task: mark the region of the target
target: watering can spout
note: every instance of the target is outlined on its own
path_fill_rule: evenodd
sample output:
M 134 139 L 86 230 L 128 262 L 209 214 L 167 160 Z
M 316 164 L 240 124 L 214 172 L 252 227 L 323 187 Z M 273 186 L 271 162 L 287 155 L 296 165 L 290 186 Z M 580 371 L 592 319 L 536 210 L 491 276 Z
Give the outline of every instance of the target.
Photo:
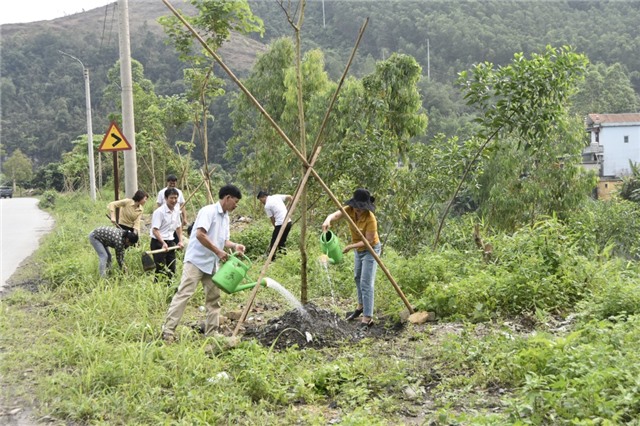
M 330 264 L 332 265 L 337 263 L 334 259 L 325 254 L 322 254 L 319 259 L 320 261 L 323 265 Z
M 233 290 L 233 293 L 240 291 L 252 289 L 254 287 L 259 283 L 257 282 L 252 282 L 254 283 L 250 283 L 239 285 Z M 267 287 L 267 284 L 265 279 L 263 279 L 260 283 L 263 287 Z

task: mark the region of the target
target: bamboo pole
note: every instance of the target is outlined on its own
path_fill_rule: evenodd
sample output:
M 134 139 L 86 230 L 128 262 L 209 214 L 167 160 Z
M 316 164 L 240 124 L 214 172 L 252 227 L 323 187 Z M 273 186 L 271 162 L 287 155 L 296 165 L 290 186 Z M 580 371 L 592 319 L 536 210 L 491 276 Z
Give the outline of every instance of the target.
M 212 193 L 211 190 L 211 186 L 208 177 L 203 170 L 200 170 L 203 177 L 203 181 L 205 182 L 205 187 L 207 191 L 208 199 L 211 204 L 214 203 L 215 198 L 214 198 Z
M 369 243 L 353 221 L 346 212 L 341 203 L 307 160 L 306 158 L 297 148 L 284 132 L 243 84 L 227 66 L 222 60 L 217 53 L 210 48 L 205 41 L 171 4 L 168 0 L 163 0 L 163 2 L 172 12 L 187 28 L 230 77 L 272 126 L 283 140 L 300 160 L 307 171 L 304 175 L 312 174 L 327 194 L 338 207 L 350 224 L 361 237 L 367 249 L 372 255 L 383 271 L 404 303 L 410 313 L 414 312 L 413 308 L 400 288 L 380 258 L 375 252 Z M 264 272 L 270 260 L 275 252 L 274 247 L 278 248 L 276 243 L 270 253 L 268 260 L 263 269 Z M 246 318 L 246 313 L 239 319 L 234 335 L 236 334 L 243 321 L 243 316 Z M 250 308 L 248 304 L 244 307 L 247 312 Z M 256 292 L 257 285 L 253 290 L 252 295 Z M 261 272 L 261 276 L 257 282 L 260 282 L 263 274 Z M 290 217 L 291 207 L 287 216 Z
M 163 2 L 172 12 L 187 28 L 201 44 L 205 50 L 209 53 L 250 100 L 258 109 L 263 116 L 267 119 L 274 129 L 287 144 L 302 162 L 304 166 L 309 167 L 306 157 L 302 154 L 284 132 L 262 106 L 222 60 L 216 52 L 208 46 L 206 42 L 191 25 L 171 4 L 168 0 L 163 0 Z M 314 177 L 320 180 L 320 177 L 314 172 Z
M 197 192 L 202 185 L 207 181 L 211 174 L 215 169 L 215 168 L 210 171 L 208 176 L 205 176 L 204 172 L 203 174 L 203 179 L 196 187 L 188 196 L 185 200 L 185 201 L 181 209 L 185 207 L 186 205 L 190 200 Z
M 294 193 L 293 198 L 286 215 L 283 223 L 287 223 L 295 210 L 301 194 L 311 174 L 311 169 L 315 164 L 319 156 L 322 146 L 322 140 L 327 123 L 345 79 L 365 30 L 368 23 L 368 17 L 361 27 L 356 42 L 349 58 L 347 64 L 326 111 L 318 133 L 312 149 L 312 156 L 309 163 L 311 167 L 307 168 Z M 242 312 L 235 329 L 232 336 L 235 336 L 239 331 L 240 327 L 246 319 L 249 311 L 253 305 L 255 298 L 261 286 L 256 285 L 253 289 Z M 257 282 L 260 283 L 266 274 L 266 270 L 273 257 L 278 244 L 284 232 L 283 226 L 276 237 L 276 240 L 260 272 Z

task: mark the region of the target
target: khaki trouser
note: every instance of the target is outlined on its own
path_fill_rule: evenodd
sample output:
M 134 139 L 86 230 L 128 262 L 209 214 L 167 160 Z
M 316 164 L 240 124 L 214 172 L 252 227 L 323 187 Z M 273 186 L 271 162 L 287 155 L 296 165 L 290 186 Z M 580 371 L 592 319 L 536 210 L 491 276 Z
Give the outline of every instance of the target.
M 176 293 L 173 297 L 167 313 L 163 327 L 163 333 L 169 335 L 174 335 L 176 328 L 182 317 L 188 303 L 195 291 L 200 280 L 204 287 L 206 315 L 205 324 L 205 335 L 208 336 L 214 335 L 217 330 L 219 325 L 220 305 L 220 290 L 215 285 L 212 280 L 212 275 L 204 273 L 190 262 L 184 262 L 183 267 L 181 282 Z

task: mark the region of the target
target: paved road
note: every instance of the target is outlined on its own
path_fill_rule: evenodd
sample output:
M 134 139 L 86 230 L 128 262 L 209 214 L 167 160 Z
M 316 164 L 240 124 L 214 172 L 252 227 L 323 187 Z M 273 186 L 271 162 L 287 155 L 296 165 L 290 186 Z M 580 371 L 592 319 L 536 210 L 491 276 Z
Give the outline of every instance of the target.
M 7 199 L 0 199 L 0 224 L 1 232 L 0 239 L 1 243 L 0 284 L 0 292 L 2 291 L 8 279 L 16 270 L 22 261 L 34 252 L 39 246 L 40 238 L 52 229 L 54 222 L 51 216 L 37 207 L 38 200 L 34 198 L 15 198 Z

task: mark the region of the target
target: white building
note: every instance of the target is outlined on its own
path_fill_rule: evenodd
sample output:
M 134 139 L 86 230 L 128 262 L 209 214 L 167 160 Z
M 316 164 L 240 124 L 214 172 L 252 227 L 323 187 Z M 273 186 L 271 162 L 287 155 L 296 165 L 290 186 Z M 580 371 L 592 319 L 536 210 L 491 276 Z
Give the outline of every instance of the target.
M 590 134 L 590 146 L 583 151 L 584 165 L 589 168 L 597 168 L 601 177 L 619 178 L 631 174 L 629 162 L 640 164 L 640 113 L 624 113 L 620 114 L 589 114 L 586 119 L 587 130 Z

